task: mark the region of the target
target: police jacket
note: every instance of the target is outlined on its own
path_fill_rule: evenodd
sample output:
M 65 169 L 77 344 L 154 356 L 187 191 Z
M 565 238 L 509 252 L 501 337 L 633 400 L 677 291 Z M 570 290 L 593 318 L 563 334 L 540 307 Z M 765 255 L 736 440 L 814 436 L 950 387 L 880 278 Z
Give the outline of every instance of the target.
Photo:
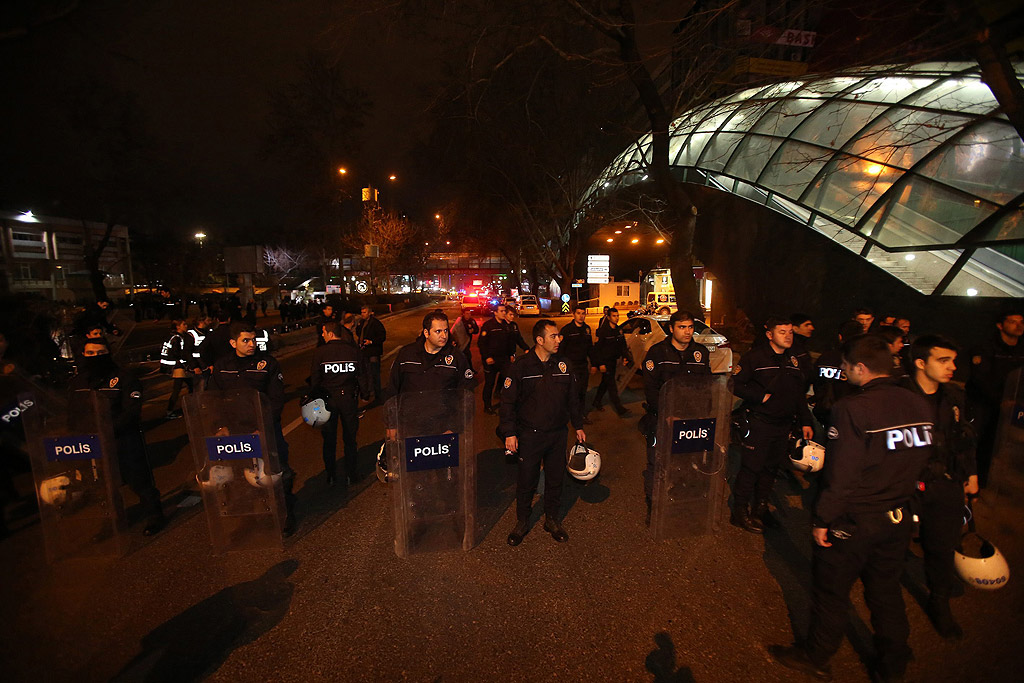
M 327 316 L 322 314 L 317 317 L 316 325 L 317 347 L 322 347 L 325 343 L 323 339 L 323 326 L 337 321 L 334 316 Z
M 671 343 L 673 338 L 669 337 L 649 348 L 642 366 L 642 374 L 648 413 L 657 414 L 660 391 L 665 382 L 678 375 L 690 374 L 711 375 L 708 349 L 703 345 L 691 340 L 684 350 L 680 351 Z
M 814 362 L 807 347 L 807 338 L 802 335 L 794 333 L 793 344 L 790 350 L 793 356 L 797 358 L 801 370 L 804 374 L 805 378 L 805 388 L 810 385 L 813 379 L 813 370 Z
M 189 328 L 184 336 L 183 352 L 186 358 L 186 363 L 190 369 L 201 368 L 201 348 L 206 336 L 205 331 L 194 328 Z
M 964 483 L 969 477 L 977 474 L 975 454 L 975 436 L 973 428 L 966 418 L 964 392 L 957 386 L 950 383 L 940 384 L 935 394 L 925 394 L 914 377 L 906 376 L 901 378 L 899 384 L 925 399 L 932 408 L 934 413 L 933 444 L 934 448 L 932 456 L 920 477 L 925 482 L 948 474 L 951 479 Z
M 111 364 L 109 368 L 96 374 L 80 372 L 69 381 L 69 394 L 73 395 L 79 392 L 97 391 L 99 395 L 109 406 L 115 437 L 122 441 L 124 437 L 138 435 L 141 429 L 142 385 L 136 375 Z
M 379 357 L 383 355 L 383 345 L 386 340 L 386 330 L 383 323 L 374 316 L 371 315 L 368 319 L 364 320 L 357 324 L 356 332 L 361 349 L 367 357 Z
M 437 392 L 462 388 L 472 391 L 476 383 L 475 376 L 465 357 L 450 343 L 434 354 L 428 353 L 425 347 L 425 343 L 421 335 L 412 343 L 402 347 L 399 351 L 391 369 L 389 384 L 384 390 L 382 399 L 386 402 L 401 393 L 414 392 Z M 385 422 L 388 427 L 393 427 L 391 410 L 385 410 Z
M 582 407 L 574 376 L 567 357 L 559 353 L 551 355 L 547 362 L 542 362 L 534 349 L 520 357 L 512 364 L 505 378 L 501 393 L 499 435 L 504 438 L 519 435 L 525 431 L 553 431 L 564 428 L 567 422 L 571 422 L 575 430 L 583 429 Z
M 331 400 L 330 407 L 340 407 L 339 400 L 343 397 L 350 399 L 352 406 L 360 393 L 366 395 L 359 351 L 355 345 L 342 340 L 335 339 L 314 350 L 313 354 L 310 381 L 311 389 L 325 391 Z
M 517 324 L 512 321 L 505 321 L 504 324 L 506 328 L 507 340 L 507 355 L 510 357 L 515 356 L 517 347 L 525 351 L 529 350 L 529 347 L 524 340 Z
M 995 405 L 1001 402 L 1005 383 L 1008 376 L 1014 369 L 1024 366 L 1024 342 L 1020 341 L 1014 346 L 1006 345 L 998 334 L 987 343 L 972 352 L 970 377 L 967 383 L 967 393 L 972 399 Z
M 460 351 L 464 351 L 469 348 L 473 336 L 479 333 L 479 326 L 473 318 L 466 319 L 461 316 L 451 328 L 451 336 Z
M 842 397 L 860 392 L 859 387 L 849 384 L 845 373 L 842 369 L 842 356 L 839 350 L 830 350 L 821 354 L 814 366 L 812 377 L 814 413 L 821 423 L 827 426 L 830 422 L 829 415 L 833 405 Z
M 848 396 L 837 402 L 832 411 L 833 425 L 829 428 L 824 469 L 824 485 L 815 508 L 815 527 L 828 527 L 843 516 L 891 510 L 908 502 L 914 492 L 922 470 L 933 454 L 933 410 L 922 397 L 898 385 L 895 379 L 883 376 L 864 385 L 860 393 Z
M 200 349 L 200 354 L 202 367 L 207 368 L 212 366 L 222 358 L 236 355 L 234 350 L 230 343 L 230 323 L 222 322 L 207 334 Z
M 482 323 L 478 345 L 485 363 L 487 358 L 493 358 L 496 365 L 503 365 L 515 351 L 510 351 L 510 344 L 508 338 L 510 330 L 502 321 L 492 318 Z M 514 350 L 514 341 L 512 347 Z
M 620 358 L 629 356 L 628 346 L 620 325 L 613 327 L 606 318 L 599 326 L 596 334 L 597 340 L 593 348 L 591 355 L 594 365 L 598 366 L 602 365 L 611 366 Z
M 237 390 L 245 388 L 252 388 L 262 393 L 268 398 L 273 416 L 279 421 L 285 402 L 283 375 L 278 361 L 271 356 L 256 356 L 240 357 L 234 352 L 229 356 L 223 357 L 214 364 L 208 387 L 212 390 Z
M 740 372 L 735 376 L 733 393 L 744 401 L 744 406 L 751 411 L 751 416 L 764 422 L 777 425 L 789 424 L 796 418 L 803 426 L 811 426 L 812 420 L 806 398 L 804 375 L 797 360 L 788 349 L 781 354 L 776 354 L 771 343 L 753 347 L 741 360 Z M 771 394 L 767 402 L 763 401 L 765 394 Z
M 185 368 L 188 362 L 188 358 L 184 352 L 184 342 L 181 335 L 175 332 L 163 343 L 161 348 L 160 367 L 161 371 L 169 373 L 178 368 Z
M 593 346 L 593 339 L 590 326 L 586 323 L 578 325 L 573 321 L 563 327 L 560 331 L 563 339 L 558 351 L 569 358 L 573 368 L 579 371 L 586 371 L 588 362 Z

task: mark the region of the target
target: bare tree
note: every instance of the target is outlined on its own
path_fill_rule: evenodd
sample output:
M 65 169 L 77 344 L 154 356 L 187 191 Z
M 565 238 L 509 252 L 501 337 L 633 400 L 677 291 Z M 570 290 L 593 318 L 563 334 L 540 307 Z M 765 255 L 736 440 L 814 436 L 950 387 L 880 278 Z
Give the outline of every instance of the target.
M 274 275 L 280 278 L 288 277 L 296 271 L 310 266 L 313 261 L 308 252 L 303 249 L 292 249 L 282 246 L 265 246 L 264 251 L 264 261 Z

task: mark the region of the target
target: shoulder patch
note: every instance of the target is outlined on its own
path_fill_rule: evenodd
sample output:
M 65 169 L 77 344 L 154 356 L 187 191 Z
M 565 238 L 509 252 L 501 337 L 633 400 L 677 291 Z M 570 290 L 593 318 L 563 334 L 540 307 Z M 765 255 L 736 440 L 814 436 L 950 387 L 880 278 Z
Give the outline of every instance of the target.
M 798 359 L 794 356 L 791 356 L 790 359 L 791 365 L 794 367 L 799 367 L 799 363 Z
M 956 422 L 960 422 L 960 412 L 959 407 L 954 405 L 952 408 L 953 409 L 953 413 L 954 419 Z
M 559 362 L 558 367 L 560 371 L 560 372 L 564 373 L 567 371 L 567 367 L 565 362 Z
M 257 370 L 261 370 L 265 369 L 267 365 L 267 361 L 265 360 L 261 360 L 257 363 L 256 368 Z
M 646 370 L 650 372 L 654 370 L 654 365 L 655 367 L 654 361 L 650 359 L 648 359 L 645 364 L 645 366 Z
M 827 437 L 832 440 L 836 440 L 839 436 L 839 432 L 835 426 L 831 426 L 828 430 Z
M 693 357 L 696 362 L 701 362 L 702 358 L 703 357 L 701 352 L 699 351 L 694 351 L 693 353 Z
M 111 378 L 109 382 L 109 388 L 113 388 L 118 384 L 119 380 L 120 379 L 116 376 L 112 378 Z
M 474 377 L 474 373 L 472 369 L 467 368 L 467 369 L 464 374 L 466 380 L 471 379 Z
M 480 336 L 486 336 L 487 334 L 487 330 L 485 329 L 480 332 Z
M 512 380 L 510 377 L 506 377 L 503 385 L 505 389 L 506 389 L 510 388 L 512 384 Z
M 447 355 L 444 360 L 445 360 L 446 365 L 451 365 L 454 359 L 454 355 Z

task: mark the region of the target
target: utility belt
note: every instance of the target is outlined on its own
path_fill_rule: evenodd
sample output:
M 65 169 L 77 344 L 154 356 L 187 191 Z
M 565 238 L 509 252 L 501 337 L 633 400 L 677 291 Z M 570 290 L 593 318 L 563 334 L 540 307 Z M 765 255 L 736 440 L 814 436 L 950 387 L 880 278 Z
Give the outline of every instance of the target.
M 945 463 L 935 460 L 930 460 L 927 464 L 925 469 L 918 484 L 918 490 L 923 491 L 928 483 L 943 479 L 960 483 L 963 483 L 964 479 L 949 471 Z
M 847 513 L 829 525 L 829 534 L 840 540 L 846 540 L 852 538 L 860 528 L 875 527 L 882 522 L 898 527 L 905 519 L 910 520 L 913 515 L 908 502 L 882 511 L 860 511 Z

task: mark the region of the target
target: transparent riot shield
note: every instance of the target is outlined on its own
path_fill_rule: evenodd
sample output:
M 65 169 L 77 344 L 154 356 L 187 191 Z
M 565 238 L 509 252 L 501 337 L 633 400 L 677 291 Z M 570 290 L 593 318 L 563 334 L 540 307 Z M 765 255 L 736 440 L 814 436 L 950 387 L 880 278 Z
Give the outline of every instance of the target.
M 183 402 L 185 416 L 214 551 L 219 554 L 231 551 L 272 548 L 283 549 L 282 530 L 285 520 L 285 500 L 276 442 L 272 429 L 272 420 L 266 400 L 255 390 L 236 391 L 203 391 L 190 394 Z
M 473 444 L 473 424 L 474 406 L 472 393 L 463 389 L 440 391 L 403 393 L 390 400 L 386 406 L 388 423 L 396 428 L 397 438 L 389 442 L 387 450 L 389 473 L 397 473 L 397 478 L 389 487 L 395 524 L 395 552 L 400 558 L 416 553 L 443 550 L 467 550 L 473 547 L 476 509 L 476 455 Z
M 1006 380 L 1003 397 L 1000 407 L 999 418 L 992 454 L 992 459 L 987 488 L 993 491 L 997 500 L 1019 506 L 1024 498 L 1024 368 L 1018 368 L 1009 374 Z
M 92 556 L 119 556 L 122 552 L 120 533 L 123 527 L 124 509 L 121 497 L 117 447 L 108 403 L 96 391 L 77 391 L 65 402 L 40 393 L 22 394 L 19 404 L 28 408 L 21 414 L 32 467 L 47 555 L 50 562 Z
M 722 375 L 683 375 L 669 381 L 661 388 L 655 450 L 655 463 L 651 521 L 651 530 L 655 540 L 708 534 L 719 529 L 727 489 L 724 470 L 729 442 L 729 418 L 732 400 L 727 377 Z

